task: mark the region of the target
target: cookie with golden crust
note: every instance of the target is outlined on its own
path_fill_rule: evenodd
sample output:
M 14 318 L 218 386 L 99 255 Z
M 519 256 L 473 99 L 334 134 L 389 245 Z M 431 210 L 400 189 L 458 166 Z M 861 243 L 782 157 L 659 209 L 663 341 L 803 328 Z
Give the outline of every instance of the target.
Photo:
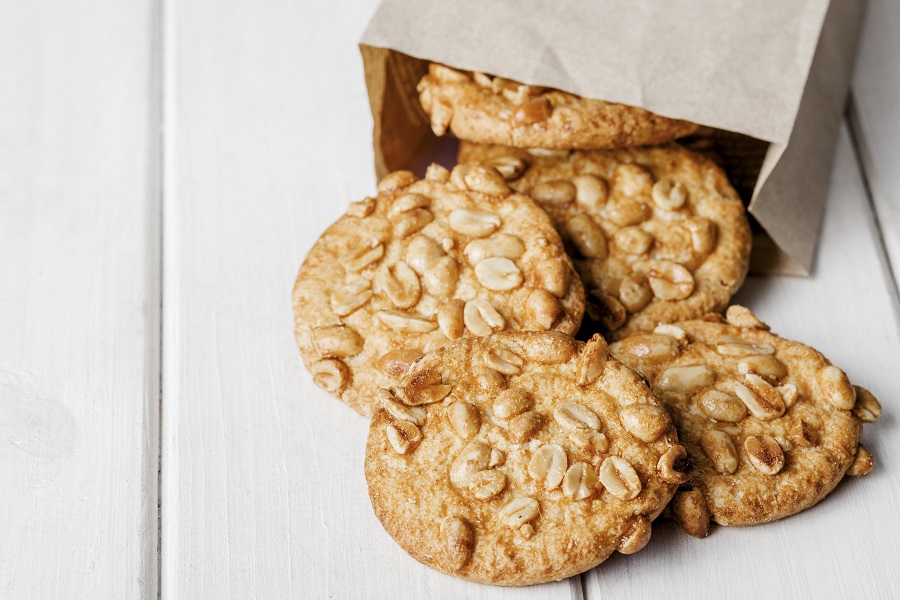
M 684 479 L 685 455 L 669 416 L 636 373 L 608 355 L 605 341 L 598 335 L 586 344 L 556 332 L 503 332 L 486 337 L 459 340 L 417 361 L 395 389 L 381 391 L 379 408 L 372 421 L 366 450 L 365 471 L 374 511 L 388 533 L 414 558 L 433 568 L 469 580 L 496 585 L 521 586 L 566 578 L 596 566 L 616 550 L 628 554 L 642 549 L 649 539 L 652 522 Z
M 404 170 L 387 176 L 379 185 L 377 196 L 351 205 L 346 214 L 326 230 L 307 255 L 299 272 L 293 293 L 295 334 L 303 359 L 317 384 L 363 414 L 370 415 L 377 390 L 394 385 L 417 358 L 460 337 L 504 330 L 558 330 L 570 334 L 578 330 L 584 306 L 583 289 L 559 237 L 544 211 L 528 198 L 511 192 L 498 172 L 491 168 L 459 166 L 452 172 L 433 164 L 422 181 Z
M 694 132 L 698 127 L 690 122 L 662 117 L 641 108 L 586 98 L 558 90 L 527 85 L 477 72 L 466 72 L 433 63 L 418 85 L 421 105 L 430 118 L 432 129 L 437 136 L 444 135 L 449 128 L 458 138 L 475 142 L 528 148 L 579 149 L 604 149 L 664 143 Z
M 461 143 L 459 161 L 496 166 L 504 175 L 513 189 L 532 196 L 547 211 L 565 241 L 588 294 L 585 328 L 615 339 L 639 331 L 649 331 L 659 324 L 695 318 L 712 311 L 722 311 L 746 277 L 751 247 L 751 233 L 743 204 L 720 168 L 707 159 L 676 144 L 662 146 L 603 151 L 539 151 Z
M 691 481 L 681 488 L 672 505 L 672 514 L 686 532 L 701 538 L 706 535 L 710 519 L 724 525 L 754 525 L 782 519 L 811 507 L 828 494 L 845 475 L 862 475 L 873 466 L 872 454 L 859 443 L 861 423 L 876 421 L 882 408 L 866 389 L 852 386 L 844 373 L 813 348 L 772 334 L 748 309 L 737 305 L 729 307 L 726 321 L 717 316 L 661 326 L 653 333 L 637 334 L 609 345 L 612 355 L 646 375 L 655 395 L 668 406 L 693 466 Z

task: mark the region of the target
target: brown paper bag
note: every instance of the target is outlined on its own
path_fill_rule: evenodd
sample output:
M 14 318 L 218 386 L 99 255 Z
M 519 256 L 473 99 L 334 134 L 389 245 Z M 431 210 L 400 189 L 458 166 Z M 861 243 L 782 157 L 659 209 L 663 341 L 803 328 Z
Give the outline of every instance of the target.
M 643 107 L 655 113 L 712 127 L 732 182 L 749 203 L 749 210 L 768 236 L 756 239 L 751 267 L 755 272 L 806 274 L 811 270 L 831 166 L 865 5 L 865 0 L 564 0 L 545 2 L 517 0 L 455 0 L 383 0 L 360 43 L 374 124 L 376 175 L 403 168 L 421 172 L 432 159 L 449 166 L 455 163 L 455 148 L 432 134 L 427 117 L 419 105 L 415 88 L 430 60 L 603 100 Z

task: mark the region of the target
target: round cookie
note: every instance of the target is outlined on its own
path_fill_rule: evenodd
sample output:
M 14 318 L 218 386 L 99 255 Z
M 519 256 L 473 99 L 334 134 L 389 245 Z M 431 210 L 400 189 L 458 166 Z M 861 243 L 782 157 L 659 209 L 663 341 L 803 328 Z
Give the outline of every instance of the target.
M 432 568 L 472 581 L 505 586 L 521 586 L 566 578 L 596 566 L 617 550 L 627 554 L 641 550 L 650 538 L 652 520 L 660 513 L 685 475 L 686 457 L 670 418 L 637 373 L 609 356 L 605 341 L 598 335 L 585 344 L 557 332 L 503 332 L 486 337 L 459 340 L 415 363 L 396 389 L 380 391 L 380 406 L 371 422 L 364 469 L 374 511 L 388 533 L 413 557 Z
M 527 85 L 477 72 L 466 72 L 433 63 L 418 85 L 421 105 L 430 118 L 432 130 L 440 137 L 449 129 L 460 139 L 489 144 L 500 144 L 526 148 L 579 149 L 604 149 L 664 143 L 694 132 L 698 126 L 689 122 L 661 117 L 641 108 L 580 97 L 563 91 Z
M 587 292 L 585 330 L 601 332 L 613 340 L 637 331 L 649 331 L 659 324 L 696 318 L 710 312 L 723 310 L 747 274 L 752 237 L 743 204 L 722 170 L 711 161 L 676 144 L 654 147 L 604 151 L 531 151 L 462 142 L 459 162 L 486 164 L 498 168 L 516 191 L 530 195 L 545 208 L 566 242 Z
M 365 415 L 370 415 L 377 390 L 394 385 L 414 360 L 458 337 L 504 330 L 558 330 L 570 334 L 578 330 L 584 306 L 583 288 L 546 213 L 526 196 L 512 193 L 500 175 L 492 168 L 458 166 L 452 172 L 433 164 L 422 181 L 404 170 L 390 174 L 380 182 L 377 196 L 353 204 L 315 243 L 302 264 L 293 292 L 295 335 L 305 364 L 317 384 Z
M 667 405 L 692 463 L 691 481 L 683 486 L 672 502 L 671 513 L 686 532 L 701 538 L 707 534 L 710 519 L 724 525 L 754 525 L 778 520 L 809 508 L 830 492 L 845 474 L 863 475 L 873 466 L 872 454 L 859 443 L 861 423 L 876 421 L 882 408 L 866 389 L 852 386 L 844 373 L 813 348 L 775 335 L 747 309 L 737 305 L 729 307 L 726 321 L 713 314 L 704 319 L 659 326 L 654 333 L 640 333 L 610 345 L 611 354 L 648 377 L 654 394 Z

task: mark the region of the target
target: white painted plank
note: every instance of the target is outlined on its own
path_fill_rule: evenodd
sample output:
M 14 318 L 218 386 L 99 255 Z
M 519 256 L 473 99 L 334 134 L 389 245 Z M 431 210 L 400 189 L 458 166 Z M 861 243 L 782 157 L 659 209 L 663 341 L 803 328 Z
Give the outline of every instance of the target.
M 592 571 L 586 579 L 587 598 L 719 597 L 724 598 L 888 598 L 900 588 L 896 539 L 900 539 L 900 508 L 896 502 L 900 489 L 900 464 L 895 459 L 900 448 L 900 383 L 896 377 L 900 350 L 900 327 L 868 203 L 846 128 L 841 132 L 817 262 L 811 278 L 751 277 L 735 300 L 754 309 L 779 334 L 811 344 L 847 371 L 852 380 L 871 389 L 882 402 L 885 416 L 877 424 L 865 426 L 863 440 L 876 456 L 876 468 L 863 478 L 845 480 L 830 496 L 807 512 L 773 524 L 747 528 L 715 527 L 708 539 L 698 540 L 679 532 L 671 523 L 657 525 L 648 548 L 631 557 L 620 557 Z
M 0 597 L 12 599 L 129 599 L 157 597 L 158 297 L 154 274 L 158 229 L 153 207 L 157 205 L 157 158 L 154 66 L 154 3 L 105 0 L 73 3 L 33 0 L 0 3 L 0 300 Z
M 225 4 L 211 0 L 173 3 L 170 17 L 166 168 L 164 301 L 163 592 L 163 598 L 381 598 L 412 597 L 531 598 L 580 597 L 580 580 L 517 591 L 472 584 L 434 572 L 409 558 L 385 533 L 371 510 L 362 469 L 367 421 L 314 386 L 294 344 L 290 297 L 297 270 L 312 242 L 352 201 L 374 192 L 371 120 L 356 42 L 376 4 L 375 0 L 324 4 L 246 0 Z
M 900 3 L 895 0 L 870 0 L 861 40 L 852 89 L 852 124 L 860 150 L 865 172 L 870 186 L 885 244 L 892 262 L 895 277 L 900 277 L 900 169 L 897 165 L 897 158 L 900 153 Z

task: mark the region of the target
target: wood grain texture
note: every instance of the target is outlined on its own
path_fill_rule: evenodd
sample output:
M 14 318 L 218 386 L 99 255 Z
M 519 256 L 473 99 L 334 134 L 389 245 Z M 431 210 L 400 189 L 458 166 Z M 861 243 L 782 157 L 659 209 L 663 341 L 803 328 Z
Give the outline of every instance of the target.
M 657 524 L 649 546 L 633 557 L 621 557 L 591 572 L 586 579 L 586 598 L 608 597 L 617 599 L 666 597 L 779 598 L 890 598 L 900 586 L 900 575 L 896 568 L 896 540 L 900 535 L 900 512 L 896 500 L 900 491 L 900 466 L 895 459 L 900 448 L 900 421 L 896 415 L 900 402 L 900 385 L 896 377 L 900 348 L 900 322 L 892 304 L 892 291 L 884 276 L 881 251 L 875 235 L 875 228 L 846 128 L 841 133 L 814 275 L 808 278 L 751 277 L 734 300 L 750 307 L 779 334 L 810 344 L 846 371 L 853 381 L 870 389 L 882 402 L 885 416 L 876 424 L 865 426 L 862 439 L 876 457 L 876 468 L 862 479 L 846 478 L 830 496 L 802 514 L 772 524 L 746 528 L 715 527 L 708 538 L 700 541 L 680 532 L 670 523 Z
M 521 591 L 470 584 L 432 571 L 407 556 L 386 534 L 372 512 L 362 469 L 368 421 L 315 387 L 303 366 L 292 336 L 291 289 L 303 256 L 318 236 L 352 202 L 374 192 L 371 122 L 357 40 L 377 2 L 373 1 L 320 5 L 244 0 L 228 4 L 208 0 L 172 4 L 169 42 L 170 144 L 166 149 L 164 370 L 163 533 L 163 598 L 395 598 L 401 595 L 418 598 L 579 598 L 580 579 Z
M 158 299 L 154 265 L 158 262 L 156 105 L 154 3 L 102 0 L 74 3 L 39 0 L 0 3 L 0 300 L 0 595 L 10 599 L 124 599 L 157 597 Z
M 897 157 L 900 150 L 900 38 L 900 3 L 895 0 L 870 0 L 857 59 L 852 89 L 851 122 L 876 210 L 883 239 L 892 263 L 895 282 L 900 275 L 900 170 L 897 166 Z
M 877 211 L 872 216 L 846 130 L 842 134 L 816 270 L 810 279 L 752 278 L 738 296 L 781 333 L 817 347 L 882 400 L 886 415 L 862 434 L 878 463 L 863 479 L 846 481 L 821 504 L 790 520 L 749 529 L 717 528 L 709 540 L 694 540 L 661 523 L 647 549 L 632 557 L 617 556 L 582 578 L 518 591 L 469 584 L 431 571 L 409 558 L 387 537 L 371 511 L 361 467 L 368 422 L 315 387 L 302 365 L 292 337 L 290 292 L 299 263 L 319 233 L 353 201 L 373 192 L 371 121 L 356 42 L 378 0 L 344 0 L 334 3 L 189 0 L 166 2 L 165 165 L 164 223 L 159 223 L 159 0 L 32 1 L 0 4 L 0 533 L 0 598 L 188 598 L 484 598 L 811 597 L 891 597 L 900 583 L 896 568 L 900 487 L 897 363 L 900 358 L 900 324 L 886 260 L 876 234 L 880 227 L 895 273 L 900 272 L 900 173 L 894 166 L 900 143 L 900 80 L 897 69 L 900 4 L 892 0 L 871 0 L 854 86 L 854 129 Z M 163 352 L 162 548 L 157 548 L 159 351 Z M 160 300 L 164 300 L 163 346 L 159 347 Z

